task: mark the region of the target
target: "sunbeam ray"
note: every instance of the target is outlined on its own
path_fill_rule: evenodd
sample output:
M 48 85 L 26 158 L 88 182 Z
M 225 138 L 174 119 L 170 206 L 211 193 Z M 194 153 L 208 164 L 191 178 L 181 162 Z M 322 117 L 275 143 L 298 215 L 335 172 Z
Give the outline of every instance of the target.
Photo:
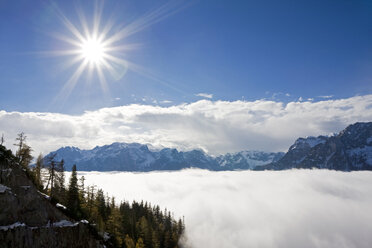
M 50 35 L 54 36 L 53 37 L 57 39 L 65 42 L 76 47 L 78 47 L 81 43 L 81 41 L 79 40 L 74 39 L 58 33 L 56 35 L 55 33 Z
M 77 82 L 86 68 L 88 64 L 88 61 L 84 61 L 84 62 L 80 64 L 80 65 L 75 71 L 72 76 L 71 76 L 55 99 L 54 102 L 60 101 L 61 99 L 63 103 L 66 100 L 71 93 L 75 86 Z
M 106 79 L 101 67 L 97 67 L 97 72 L 100 80 L 99 81 L 102 89 L 106 97 L 107 96 L 109 95 L 109 90 L 108 88 Z
M 75 37 L 80 41 L 86 40 L 85 39 L 85 38 L 77 28 L 68 20 L 66 16 L 61 13 L 60 16 L 61 19 L 64 24 Z
M 84 33 L 85 37 L 89 37 L 90 36 L 90 32 L 89 29 L 88 24 L 83 11 L 79 8 L 77 11 L 78 16 Z M 77 44 L 80 45 L 80 44 L 81 43 Z
M 93 22 L 93 33 L 96 37 L 94 38 L 97 38 L 98 32 L 99 34 L 99 29 L 101 18 L 102 13 L 103 9 L 103 1 L 97 2 L 99 1 L 95 1 L 94 15 Z

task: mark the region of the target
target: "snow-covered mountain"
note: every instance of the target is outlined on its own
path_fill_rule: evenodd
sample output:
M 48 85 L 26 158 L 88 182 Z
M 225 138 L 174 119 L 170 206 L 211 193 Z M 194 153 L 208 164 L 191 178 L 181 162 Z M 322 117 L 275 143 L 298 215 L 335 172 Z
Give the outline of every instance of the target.
M 300 138 L 291 146 L 286 154 L 279 161 L 263 166 L 259 166 L 254 169 L 271 169 L 280 170 L 294 168 L 323 168 L 347 171 L 356 170 L 372 170 L 372 122 L 366 123 L 357 123 L 350 125 L 338 134 L 330 137 L 322 136 L 316 137 Z
M 221 168 L 230 169 L 254 169 L 255 167 L 265 165 L 277 161 L 285 155 L 281 152 L 275 153 L 270 153 L 259 151 L 242 151 L 232 154 L 228 153 L 220 156 L 215 159 Z
M 195 150 L 183 152 L 176 149 L 166 148 L 159 150 L 150 150 L 147 145 L 135 143 L 114 143 L 110 145 L 98 146 L 91 150 L 84 150 L 74 147 L 64 147 L 47 155 L 51 157 L 51 154 L 56 153 L 56 159 L 64 159 L 66 170 L 71 170 L 72 165 L 76 164 L 79 170 L 90 171 L 142 171 L 165 170 L 176 170 L 193 167 L 211 170 L 227 170 L 246 169 L 261 170 L 265 169 L 278 170 L 297 168 L 323 168 L 347 171 L 354 170 L 372 170 L 372 122 L 366 123 L 356 123 L 349 126 L 338 134 L 331 136 L 323 136 L 302 138 L 298 138 L 295 142 L 289 149 L 287 153 L 271 153 L 256 151 L 243 151 L 235 153 L 228 153 L 217 157 L 213 157 L 205 153 L 201 150 Z
M 176 170 L 193 167 L 211 170 L 253 169 L 259 165 L 264 165 L 279 160 L 285 153 L 270 153 L 255 151 L 245 151 L 213 157 L 205 153 L 201 150 L 194 150 L 183 152 L 176 149 L 166 148 L 159 151 L 150 150 L 147 145 L 135 143 L 114 143 L 110 145 L 98 146 L 91 150 L 84 150 L 74 147 L 63 147 L 54 152 L 50 153 L 46 157 L 56 153 L 55 159 L 59 160 L 64 158 L 66 170 L 71 170 L 72 165 L 76 164 L 79 170 L 88 171 L 142 171 L 165 170 Z

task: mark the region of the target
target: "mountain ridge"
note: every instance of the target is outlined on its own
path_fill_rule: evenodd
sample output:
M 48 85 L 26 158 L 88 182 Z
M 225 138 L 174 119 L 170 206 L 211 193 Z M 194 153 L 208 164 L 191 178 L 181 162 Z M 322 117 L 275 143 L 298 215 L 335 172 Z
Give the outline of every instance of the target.
M 280 170 L 298 168 L 311 168 L 330 169 L 346 171 L 357 170 L 372 170 L 372 122 L 358 122 L 348 126 L 340 132 L 331 136 L 321 135 L 317 137 L 311 136 L 304 138 L 299 138 L 291 145 L 286 153 L 279 152 L 243 151 L 213 157 L 200 150 L 182 151 L 172 148 L 164 148 L 160 150 L 149 149 L 148 145 L 136 143 L 125 143 L 115 142 L 110 145 L 98 146 L 90 150 L 82 150 L 76 147 L 63 147 L 47 155 L 46 158 L 56 152 L 56 159 L 64 159 L 67 171 L 75 163 L 80 170 L 91 171 L 138 171 L 142 172 L 158 170 L 178 170 L 186 168 L 197 168 L 215 171 L 232 170 Z
M 164 148 L 158 151 L 149 149 L 147 145 L 136 143 L 124 143 L 116 142 L 109 145 L 97 146 L 90 150 L 83 150 L 72 146 L 68 146 L 60 148 L 54 152 L 49 153 L 46 158 L 55 153 L 56 155 L 55 159 L 59 160 L 64 159 L 66 170 L 71 170 L 72 165 L 76 164 L 80 170 L 91 171 L 142 171 L 165 170 L 177 170 L 192 167 L 217 171 L 221 170 L 252 169 L 259 165 L 267 164 L 280 158 L 285 154 L 281 152 L 275 153 L 256 151 L 243 151 L 235 153 L 229 153 L 215 157 L 210 156 L 203 151 L 198 149 L 187 151 L 179 151 L 174 148 Z
M 308 169 L 312 168 L 327 169 L 331 169 L 344 171 L 363 170 L 372 170 L 372 122 L 358 122 L 348 126 L 338 134 L 331 136 L 322 136 L 297 139 L 295 143 L 291 146 L 286 154 L 279 160 L 270 164 L 256 167 L 255 170 L 280 170 L 296 168 L 303 168 Z

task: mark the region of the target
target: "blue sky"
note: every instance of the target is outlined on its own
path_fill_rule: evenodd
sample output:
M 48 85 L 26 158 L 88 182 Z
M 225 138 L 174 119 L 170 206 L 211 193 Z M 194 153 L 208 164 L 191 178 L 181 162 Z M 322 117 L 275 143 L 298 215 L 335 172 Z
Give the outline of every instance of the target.
M 49 152 L 64 146 L 76 146 L 83 149 L 119 142 L 148 144 L 157 148 L 169 147 L 181 150 L 201 149 L 210 154 L 215 155 L 245 150 L 284 151 L 299 137 L 326 135 L 339 132 L 352 123 L 372 121 L 372 1 L 279 1 L 273 0 L 247 1 L 195 0 L 188 1 L 142 0 L 92 1 L 0 0 L 0 134 L 4 133 L 7 147 L 11 147 L 18 133 L 25 132 L 35 154 Z M 97 37 L 107 31 L 102 41 L 92 35 L 97 17 L 95 10 L 102 10 Z M 74 77 L 79 68 L 83 68 L 81 75 Z
M 93 20 L 93 1 L 59 1 L 57 5 L 51 1 L 0 1 L 0 79 L 1 89 L 0 108 L 7 111 L 47 111 L 76 114 L 84 111 L 133 103 L 167 105 L 198 101 L 201 97 L 195 94 L 202 93 L 214 94 L 212 100 L 223 100 L 232 101 L 242 99 L 251 101 L 266 98 L 285 102 L 294 101 L 298 98 L 320 100 L 319 96 L 333 95 L 334 99 L 370 94 L 372 89 L 372 3 L 368 1 L 191 1 L 174 3 L 161 17 L 159 21 L 119 42 L 124 45 L 135 43 L 140 47 L 117 56 L 131 61 L 142 67 L 146 73 L 140 73 L 130 70 L 118 80 L 107 77 L 110 94 L 103 94 L 96 75 L 90 80 L 83 74 L 70 95 L 61 101 L 54 102 L 56 97 L 78 65 L 63 70 L 63 67 L 72 58 L 68 56 L 52 57 L 39 52 L 67 49 L 69 45 L 53 37 L 55 33 L 73 37 L 58 17 L 57 9 L 79 28 L 78 7 L 84 12 L 88 21 Z M 168 1 L 105 1 L 102 22 L 104 23 L 111 17 L 117 30 L 168 3 Z

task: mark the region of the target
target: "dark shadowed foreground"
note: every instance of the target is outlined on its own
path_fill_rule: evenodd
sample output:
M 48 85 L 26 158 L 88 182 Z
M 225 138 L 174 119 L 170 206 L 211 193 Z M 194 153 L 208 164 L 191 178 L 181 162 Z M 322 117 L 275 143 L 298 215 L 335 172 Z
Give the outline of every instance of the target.
M 101 248 L 106 247 L 103 240 L 86 220 L 77 221 L 67 216 L 65 211 L 61 211 L 60 208 L 67 208 L 57 203 L 51 197 L 38 191 L 26 170 L 19 165 L 11 154 L 9 150 L 5 150 L 0 144 L 0 248 L 13 247 L 25 248 L 36 247 L 78 247 Z
M 372 172 L 341 172 L 325 170 L 254 171 L 214 172 L 196 169 L 175 172 L 130 173 L 126 172 L 85 172 L 79 173 L 87 178 L 86 184 L 98 184 L 106 191 L 120 199 L 133 200 L 146 199 L 151 202 L 170 208 L 179 216 L 185 215 L 187 239 L 185 243 L 194 247 L 335 247 L 369 247 L 372 242 L 372 215 L 370 211 L 372 207 Z

